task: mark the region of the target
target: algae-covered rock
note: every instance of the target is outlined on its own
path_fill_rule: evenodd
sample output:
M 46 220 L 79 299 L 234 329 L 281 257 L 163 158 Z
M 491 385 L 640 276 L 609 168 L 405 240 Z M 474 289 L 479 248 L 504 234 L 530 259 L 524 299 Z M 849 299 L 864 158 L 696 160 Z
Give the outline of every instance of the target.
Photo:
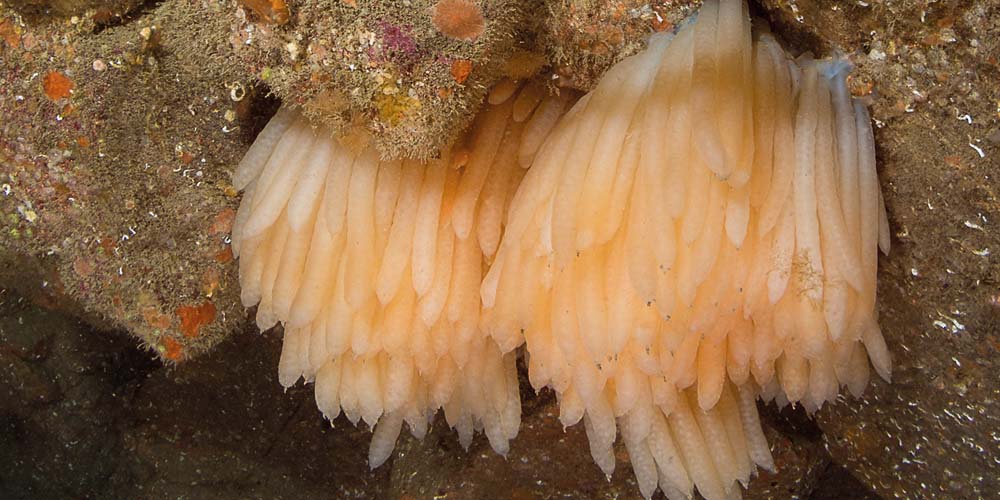
M 233 89 L 248 88 L 248 78 L 230 56 L 227 34 L 230 4 L 209 0 L 193 2 L 164 2 L 137 19 L 121 25 L 100 25 L 91 15 L 33 24 L 12 10 L 0 10 L 0 182 L 0 255 L 32 257 L 27 260 L 42 263 L 34 278 L 18 272 L 6 283 L 31 293 L 48 290 L 52 297 L 65 297 L 112 326 L 128 330 L 162 356 L 176 361 L 209 348 L 244 321 L 227 237 L 237 201 L 228 176 L 254 133 L 239 120 L 243 95 Z
M 615 63 L 642 50 L 649 35 L 654 32 L 674 30 L 700 6 L 702 0 L 544 0 L 548 15 L 541 31 L 539 44 L 555 68 L 559 85 L 587 91 L 593 88 L 605 71 Z
M 406 2 L 363 0 L 311 0 L 287 4 L 247 1 L 233 13 L 240 20 L 233 24 L 231 38 L 235 54 L 287 105 L 299 106 L 312 119 L 337 127 L 350 123 L 363 123 L 371 132 L 384 157 L 428 158 L 436 155 L 439 149 L 454 140 L 470 121 L 489 87 L 503 75 L 506 61 L 512 55 L 528 16 L 538 9 L 537 2 L 510 0 L 417 0 Z
M 53 16 L 62 17 L 93 11 L 95 17 L 100 20 L 109 20 L 126 14 L 143 4 L 146 0 L 10 0 L 9 6 L 22 14 L 33 18 L 40 19 Z

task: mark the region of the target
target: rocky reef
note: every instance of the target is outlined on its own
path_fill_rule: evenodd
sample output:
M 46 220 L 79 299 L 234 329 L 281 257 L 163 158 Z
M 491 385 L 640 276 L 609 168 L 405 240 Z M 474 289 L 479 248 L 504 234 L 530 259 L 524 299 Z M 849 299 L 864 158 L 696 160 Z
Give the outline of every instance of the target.
M 244 66 L 286 103 L 300 108 L 314 121 L 338 127 L 361 122 L 371 131 L 384 158 L 426 158 L 453 141 L 468 124 L 489 87 L 502 75 L 520 72 L 526 63 L 529 76 L 542 62 L 520 48 L 521 69 L 505 67 L 515 54 L 517 40 L 522 40 L 525 22 L 539 8 L 535 3 L 510 0 L 475 2 L 467 0 L 413 1 L 400 8 L 395 2 L 326 0 L 296 3 L 281 13 L 268 13 L 273 10 L 268 2 L 244 1 L 247 8 L 236 10 L 231 40 L 235 54 L 244 62 Z
M 280 99 L 329 124 L 364 123 L 385 156 L 428 157 L 465 127 L 489 87 L 502 78 L 521 79 L 540 71 L 551 75 L 552 87 L 588 89 L 611 63 L 639 50 L 649 32 L 670 29 L 697 7 L 698 2 L 443 0 L 439 2 L 165 0 L 161 2 L 78 0 L 0 2 L 0 279 L 3 323 L 0 332 L 1 387 L 5 398 L 0 421 L 16 437 L 1 483 L 11 498 L 53 491 L 78 497 L 94 490 L 153 496 L 193 494 L 223 483 L 236 494 L 249 488 L 287 495 L 284 473 L 306 494 L 337 483 L 346 496 L 421 497 L 441 491 L 459 492 L 461 482 L 530 499 L 540 487 L 549 494 L 571 493 L 589 483 L 609 495 L 639 496 L 627 469 L 605 483 L 586 455 L 582 430 L 561 434 L 545 396 L 525 398 L 526 422 L 507 462 L 488 453 L 480 441 L 467 456 L 444 431 L 421 443 L 408 440 L 388 471 L 366 472 L 360 445 L 368 436 L 345 425 L 329 430 L 312 410 L 308 388 L 283 399 L 274 377 L 279 342 L 274 335 L 253 333 L 251 315 L 241 306 L 228 236 L 238 199 L 229 175 Z M 827 499 L 848 472 L 856 495 L 868 489 L 886 497 L 985 496 L 1000 489 L 1000 382 L 1000 281 L 996 163 L 1000 148 L 1000 2 L 761 0 L 751 6 L 795 52 L 842 53 L 857 67 L 850 83 L 855 95 L 871 95 L 882 186 L 893 232 L 893 254 L 880 261 L 881 322 L 896 367 L 892 384 L 876 383 L 862 400 L 847 399 L 817 412 L 817 427 L 786 411 L 769 416 L 769 431 L 782 474 L 759 477 L 749 496 L 774 488 Z M 46 453 L 73 441 L 128 458 L 120 467 L 102 460 L 58 484 L 24 480 L 33 466 L 46 478 L 66 477 L 65 464 L 83 464 L 78 455 Z M 85 428 L 64 428 L 64 419 L 41 417 L 56 408 L 82 414 L 112 441 L 77 441 Z M 257 413 L 231 429 L 232 415 L 252 405 Z M 194 411 L 220 402 L 228 417 Z M 432 458 L 451 456 L 442 469 L 426 470 Z M 86 322 L 47 319 L 54 311 Z M 255 439 L 235 448 L 237 434 Z M 74 376 L 87 384 L 61 384 Z

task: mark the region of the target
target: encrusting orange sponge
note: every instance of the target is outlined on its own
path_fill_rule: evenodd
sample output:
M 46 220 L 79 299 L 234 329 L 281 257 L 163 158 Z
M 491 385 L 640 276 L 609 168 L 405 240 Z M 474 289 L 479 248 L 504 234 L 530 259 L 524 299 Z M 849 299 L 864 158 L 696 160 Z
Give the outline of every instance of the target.
M 670 498 L 691 498 L 695 488 L 707 499 L 736 498 L 757 467 L 775 469 L 756 409 L 756 398 L 815 409 L 836 398 L 842 385 L 858 396 L 868 383 L 869 363 L 888 381 L 891 360 L 877 323 L 876 286 L 877 249 L 889 250 L 888 224 L 876 174 L 873 136 L 867 109 L 847 91 L 848 63 L 838 60 L 790 59 L 769 33 L 753 34 L 744 1 L 706 0 L 697 16 L 675 34 L 653 34 L 646 50 L 613 66 L 594 89 L 569 108 L 569 96 L 549 96 L 543 85 L 498 83 L 466 138 L 431 161 L 381 161 L 359 132 L 335 139 L 329 129 L 314 129 L 292 110 L 282 109 L 259 136 L 234 174 L 234 185 L 246 191 L 232 233 L 245 306 L 257 305 L 257 324 L 264 330 L 282 322 L 285 336 L 278 372 L 282 385 L 314 380 L 318 407 L 332 420 L 341 412 L 374 427 L 369 463 L 375 468 L 389 457 L 404 420 L 418 438 L 439 407 L 467 446 L 475 429 L 483 429 L 495 451 L 505 453 L 521 422 L 516 357 L 522 343 L 531 386 L 555 390 L 565 426 L 584 421 L 594 460 L 609 476 L 616 465 L 612 447 L 620 431 L 643 495 L 649 499 L 658 487 Z

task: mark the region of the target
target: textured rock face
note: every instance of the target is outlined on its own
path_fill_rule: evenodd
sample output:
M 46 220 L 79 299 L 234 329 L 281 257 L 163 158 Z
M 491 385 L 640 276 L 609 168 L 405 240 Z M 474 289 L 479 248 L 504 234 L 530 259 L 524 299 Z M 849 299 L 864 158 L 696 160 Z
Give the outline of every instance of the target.
M 235 289 L 235 269 L 226 256 L 225 233 L 236 202 L 228 188 L 229 173 L 259 128 L 252 118 L 268 114 L 252 107 L 254 82 L 262 70 L 231 61 L 231 37 L 242 9 L 228 2 L 167 0 L 119 23 L 83 11 L 76 21 L 60 18 L 34 23 L 0 6 L 0 258 L 4 284 L 43 296 L 61 308 L 84 309 L 104 323 L 128 330 L 166 359 L 183 359 L 208 348 L 247 323 Z M 949 3 L 906 0 L 843 3 L 830 0 L 765 0 L 755 5 L 791 47 L 821 53 L 839 48 L 858 66 L 852 83 L 858 94 L 871 91 L 883 190 L 894 230 L 893 255 L 880 263 L 881 322 L 896 364 L 893 384 L 876 384 L 862 401 L 847 399 L 818 413 L 831 457 L 884 496 L 977 496 L 1000 490 L 998 466 L 1000 312 L 998 215 L 996 159 L 1000 153 L 998 40 L 1000 4 L 994 0 Z M 346 425 L 323 431 L 305 389 L 284 400 L 274 378 L 278 342 L 272 339 L 261 359 L 236 363 L 261 348 L 255 333 L 226 345 L 217 357 L 157 372 L 155 390 L 139 401 L 146 405 L 192 400 L 204 405 L 231 402 L 215 428 L 240 420 L 245 437 L 282 428 L 277 422 L 262 427 L 243 419 L 244 408 L 258 404 L 298 423 L 296 438 L 278 447 L 290 462 L 274 469 L 293 476 L 305 493 L 331 485 L 321 479 L 327 465 L 291 465 L 298 446 L 313 446 L 318 457 L 364 448 L 368 435 L 344 439 Z M 130 449 L 145 459 L 135 459 L 154 491 L 180 495 L 197 473 L 180 465 L 196 436 L 216 436 L 214 453 L 233 447 L 236 437 L 218 438 L 204 415 L 169 427 L 150 409 L 144 427 L 129 431 Z M 539 458 L 513 470 L 551 474 L 552 484 L 583 469 L 595 484 L 605 485 L 583 448 L 582 434 L 540 431 L 548 422 L 527 425 L 514 445 Z M 34 429 L 26 423 L 46 407 L 24 401 L 55 397 L 50 372 L 23 372 L 39 365 L 23 352 L 16 363 L 4 359 L 5 393 L 28 380 L 38 391 L 5 401 L 4 424 L 22 436 L 35 436 L 62 422 L 55 420 Z M 403 471 L 417 471 L 407 455 L 396 460 L 392 485 L 375 487 L 364 471 L 364 455 L 356 453 L 337 466 L 352 467 L 358 496 L 386 491 L 426 491 L 401 480 Z M 235 490 L 260 486 L 245 478 L 273 468 L 245 457 L 270 448 L 261 436 L 228 470 L 251 471 L 226 477 Z M 95 349 L 95 361 L 136 356 L 131 345 L 104 344 L 88 331 L 74 334 L 78 345 Z M 577 443 L 559 448 L 581 466 L 547 470 L 541 450 L 560 438 Z M 461 459 L 440 474 L 478 468 L 485 474 L 511 461 L 454 454 Z M 619 494 L 638 495 L 625 470 L 613 478 Z M 214 379 L 227 370 L 258 385 L 225 392 L 236 379 Z M 71 495 L 92 488 L 107 471 L 96 471 L 67 492 Z M 642 28 L 619 44 L 638 51 Z M 36 447 L 29 463 L 57 458 Z M 46 468 L 43 475 L 70 477 L 60 468 Z M 68 342 L 67 331 L 51 328 L 53 338 Z M 277 472 L 264 482 L 277 490 L 281 480 Z M 821 453 L 811 467 L 830 459 Z M 6 467 L 13 475 L 28 468 Z M 458 449 L 453 439 L 440 446 Z M 618 19 L 606 18 L 614 32 Z M 189 383 L 173 384 L 178 375 Z
M 0 467 L 4 471 L 0 480 L 0 495 L 6 498 L 83 497 L 101 489 L 105 478 L 114 471 L 113 462 L 123 456 L 113 429 L 119 420 L 114 416 L 94 411 L 98 407 L 107 408 L 119 404 L 132 389 L 131 381 L 152 361 L 146 356 L 125 356 L 130 362 L 116 363 L 117 354 L 133 350 L 126 337 L 101 334 L 86 330 L 76 321 L 37 307 L 7 292 L 0 292 L 0 432 L 4 437 L 0 442 Z M 94 456 L 104 456 L 107 460 L 91 461 Z
M 64 16 L 70 16 L 76 14 L 81 14 L 91 10 L 97 15 L 109 18 L 123 15 L 142 4 L 144 0 L 14 0 L 9 3 L 12 8 L 29 17 Z
M 278 356 L 279 339 L 248 333 L 236 336 L 212 354 L 184 364 L 180 370 L 162 364 L 148 353 L 138 352 L 124 334 L 97 332 L 76 321 L 5 292 L 0 292 L 0 427 L 0 497 L 7 498 L 262 498 L 299 498 L 303 497 L 380 498 L 388 478 L 388 471 L 369 472 L 365 461 L 368 433 L 346 425 L 333 429 L 313 412 L 310 391 L 296 390 L 283 395 L 271 368 Z
M 47 293 L 63 304 L 73 303 L 112 326 L 128 330 L 166 359 L 179 360 L 208 348 L 242 323 L 243 312 L 233 283 L 227 237 L 235 210 L 235 191 L 229 187 L 229 173 L 253 135 L 253 123 L 241 119 L 247 112 L 249 82 L 227 55 L 228 8 L 219 2 L 164 2 L 126 24 L 101 20 L 95 11 L 69 19 L 55 18 L 35 24 L 10 10 L 0 10 L 0 170 L 1 258 L 5 263 L 17 256 L 35 256 L 39 276 L 16 275 L 17 267 L 5 267 L 6 283 L 30 293 Z
M 701 0 L 587 0 L 583 1 L 565 0 L 544 0 L 545 7 L 549 14 L 539 31 L 540 43 L 555 71 L 557 85 L 590 91 L 605 71 L 618 61 L 640 51 L 644 46 L 649 33 L 673 30 L 701 5 Z
M 526 21 L 539 7 L 536 1 L 492 0 L 419 0 L 405 3 L 364 0 L 323 0 L 290 4 L 283 21 L 267 22 L 275 16 L 262 15 L 256 2 L 242 2 L 249 7 L 234 13 L 238 19 L 232 30 L 234 53 L 288 105 L 301 108 L 309 118 L 339 128 L 351 123 L 363 123 L 371 131 L 384 158 L 429 158 L 453 141 L 469 123 L 489 87 L 507 72 L 505 64 L 514 51 L 515 41 L 523 37 Z

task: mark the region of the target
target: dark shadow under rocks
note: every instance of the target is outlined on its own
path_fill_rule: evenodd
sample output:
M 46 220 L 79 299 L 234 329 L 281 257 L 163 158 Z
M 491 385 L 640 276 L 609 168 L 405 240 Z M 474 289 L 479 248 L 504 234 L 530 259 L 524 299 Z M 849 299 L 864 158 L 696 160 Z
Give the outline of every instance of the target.
M 315 407 L 312 387 L 300 384 L 284 392 L 275 376 L 281 341 L 275 332 L 260 334 L 253 329 L 231 337 L 210 354 L 178 365 L 163 365 L 152 353 L 140 351 L 126 334 L 102 332 L 4 290 L 0 295 L 0 430 L 7 439 L 0 441 L 0 498 L 292 498 L 313 497 L 360 498 L 491 498 L 508 494 L 515 498 L 549 498 L 554 496 L 640 498 L 624 447 L 619 444 L 617 469 L 609 482 L 592 461 L 582 425 L 564 430 L 558 420 L 556 401 L 549 390 L 536 395 L 529 388 L 521 365 L 523 420 L 521 430 L 506 459 L 492 452 L 482 435 L 477 435 L 470 450 L 464 451 L 440 414 L 423 442 L 404 434 L 391 461 L 373 472 L 367 467 L 368 428 L 356 428 L 341 415 L 332 428 Z M 867 496 L 861 484 L 827 480 L 826 475 L 844 472 L 830 466 L 817 429 L 795 412 L 765 412 L 766 431 L 781 472 L 755 477 L 744 497 L 753 498 L 818 494 L 817 485 Z

